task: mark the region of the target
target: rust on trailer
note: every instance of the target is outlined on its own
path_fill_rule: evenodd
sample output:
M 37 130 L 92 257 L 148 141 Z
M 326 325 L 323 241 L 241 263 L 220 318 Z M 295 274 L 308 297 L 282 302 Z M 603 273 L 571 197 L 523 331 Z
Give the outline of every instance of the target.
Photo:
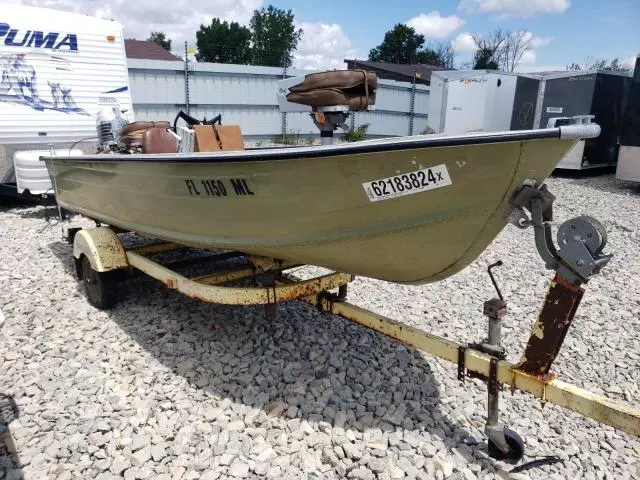
M 498 382 L 538 397 L 543 401 L 563 407 L 636 436 L 640 436 L 640 412 L 637 408 L 617 402 L 556 379 L 554 374 L 530 375 L 520 370 L 505 360 L 494 361 L 495 365 L 495 376 Z M 415 328 L 335 298 L 328 298 L 324 295 L 316 295 L 302 299 L 324 311 L 335 314 L 360 325 L 370 328 L 408 345 L 440 358 L 454 363 L 458 362 L 459 349 L 461 345 L 455 342 Z M 464 365 L 467 370 L 489 378 L 493 357 L 471 348 L 465 348 L 464 353 Z
M 256 275 L 255 269 L 251 266 L 241 265 L 243 266 L 225 270 L 225 271 L 212 274 L 203 275 L 191 278 L 191 280 L 208 285 L 218 285 L 233 281 L 235 281 L 250 278 Z M 282 262 L 280 268 L 283 270 L 302 266 L 301 264 L 293 262 Z
M 77 232 L 74 237 L 73 251 L 73 255 L 75 259 L 79 260 L 83 255 L 87 257 L 93 270 L 97 272 L 105 272 L 119 269 L 127 267 L 128 263 L 125 251 L 119 239 L 112 229 L 105 227 L 99 227 L 90 229 L 83 229 Z
M 543 306 L 534 325 L 522 357 L 516 368 L 530 375 L 544 375 L 549 373 L 551 366 L 559 351 L 570 327 L 584 292 L 582 288 L 575 286 L 561 275 L 556 273 L 545 298 Z
M 243 305 L 266 304 L 292 300 L 302 297 L 317 294 L 324 291 L 333 289 L 350 282 L 354 279 L 354 275 L 339 273 L 333 273 L 286 285 L 277 285 L 261 287 L 243 287 L 219 286 L 188 278 L 134 251 L 126 252 L 129 265 L 156 279 L 190 297 L 213 303 L 232 305 Z

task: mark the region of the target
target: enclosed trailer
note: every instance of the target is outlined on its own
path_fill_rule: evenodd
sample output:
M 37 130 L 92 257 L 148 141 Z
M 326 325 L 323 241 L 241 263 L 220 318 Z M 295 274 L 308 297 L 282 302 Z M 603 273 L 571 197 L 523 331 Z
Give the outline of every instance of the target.
M 625 73 L 598 71 L 573 71 L 569 72 L 544 72 L 536 74 L 540 79 L 535 107 L 534 128 L 546 128 L 552 118 L 592 115 L 601 128 L 601 134 L 596 138 L 580 142 L 562 159 L 556 168 L 576 170 L 616 165 L 622 130 L 622 121 L 625 100 L 630 86 L 630 77 Z M 534 87 L 532 82 L 525 95 L 530 99 Z M 529 111 L 528 105 L 524 110 Z
M 536 107 L 538 103 L 538 98 L 541 81 L 540 77 L 529 75 L 518 75 L 516 82 L 510 126 L 510 130 L 527 130 L 537 128 L 535 121 Z
M 484 70 L 472 70 L 470 71 L 433 71 L 431 77 L 428 120 L 428 129 L 430 133 L 437 133 L 456 134 L 470 132 L 510 130 L 515 89 L 518 77 L 514 74 Z
M 127 112 L 132 120 L 130 92 L 122 26 L 118 22 L 45 8 L 9 4 L 3 5 L 0 20 L 0 185 L 4 193 L 46 194 L 51 191 L 48 174 L 43 162 L 36 161 L 41 150 L 67 153 L 71 147 L 90 150 L 96 142 L 84 144 L 96 136 L 96 113 L 106 107 L 116 107 Z
M 617 178 L 636 182 L 640 182 L 640 55 L 637 56 L 631 84 L 627 98 L 622 129 L 622 137 L 616 173 Z

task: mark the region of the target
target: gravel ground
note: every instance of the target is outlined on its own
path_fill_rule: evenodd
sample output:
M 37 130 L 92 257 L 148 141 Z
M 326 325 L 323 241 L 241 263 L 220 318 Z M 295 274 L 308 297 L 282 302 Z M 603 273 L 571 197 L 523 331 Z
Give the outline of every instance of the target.
M 509 475 L 510 465 L 488 459 L 482 431 L 486 410 L 486 388 L 477 381 L 457 382 L 455 367 L 298 302 L 281 305 L 276 322 L 265 321 L 262 308 L 218 306 L 184 298 L 145 276 L 127 279 L 127 294 L 116 308 L 106 314 L 89 306 L 73 273 L 70 246 L 61 240 L 61 225 L 47 224 L 43 207 L 2 207 L 0 214 L 0 308 L 6 317 L 0 340 L 0 478 L 199 479 L 231 478 L 478 479 L 640 479 L 640 440 L 620 432 L 517 392 L 503 395 L 501 419 L 525 438 L 528 460 L 555 454 L 563 461 Z M 600 276 L 592 280 L 554 369 L 562 379 L 640 408 L 640 190 L 607 175 L 583 178 L 552 178 L 548 182 L 557 199 L 554 213 L 558 222 L 586 212 L 602 221 L 609 233 L 609 250 L 616 255 Z M 511 361 L 518 358 L 551 277 L 534 250 L 532 232 L 508 227 L 471 267 L 443 282 L 418 288 L 358 278 L 349 291 L 352 302 L 460 342 L 480 340 L 485 334 L 485 320 L 481 313 L 483 301 L 494 295 L 485 267 L 499 258 L 506 262 L 497 275 L 510 309 L 503 331 Z

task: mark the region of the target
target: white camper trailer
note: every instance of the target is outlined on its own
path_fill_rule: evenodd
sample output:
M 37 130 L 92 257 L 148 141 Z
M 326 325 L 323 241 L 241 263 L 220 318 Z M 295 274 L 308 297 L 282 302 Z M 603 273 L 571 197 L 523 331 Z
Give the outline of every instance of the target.
M 428 120 L 427 118 L 429 132 L 436 133 L 456 134 L 468 132 L 485 131 L 501 131 L 510 129 L 516 84 L 518 77 L 512 74 L 487 70 L 473 70 L 469 71 L 434 71 L 431 75 Z
M 118 22 L 44 8 L 10 4 L 3 5 L 0 20 L 0 184 L 5 192 L 15 191 L 38 195 L 52 193 L 47 171 L 43 163 L 37 160 L 42 150 L 67 153 L 72 146 L 89 151 L 96 143 L 83 143 L 96 136 L 96 114 L 106 107 L 118 107 L 133 119 L 122 27 Z

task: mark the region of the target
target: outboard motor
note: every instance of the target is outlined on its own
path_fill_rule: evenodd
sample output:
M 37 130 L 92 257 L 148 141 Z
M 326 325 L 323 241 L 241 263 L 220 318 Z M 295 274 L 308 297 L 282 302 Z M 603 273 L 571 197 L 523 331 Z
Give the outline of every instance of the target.
M 123 117 L 119 107 L 111 107 L 105 108 L 98 112 L 96 119 L 96 127 L 98 139 L 98 153 L 112 152 L 117 149 L 121 131 L 123 126 L 129 122 Z

